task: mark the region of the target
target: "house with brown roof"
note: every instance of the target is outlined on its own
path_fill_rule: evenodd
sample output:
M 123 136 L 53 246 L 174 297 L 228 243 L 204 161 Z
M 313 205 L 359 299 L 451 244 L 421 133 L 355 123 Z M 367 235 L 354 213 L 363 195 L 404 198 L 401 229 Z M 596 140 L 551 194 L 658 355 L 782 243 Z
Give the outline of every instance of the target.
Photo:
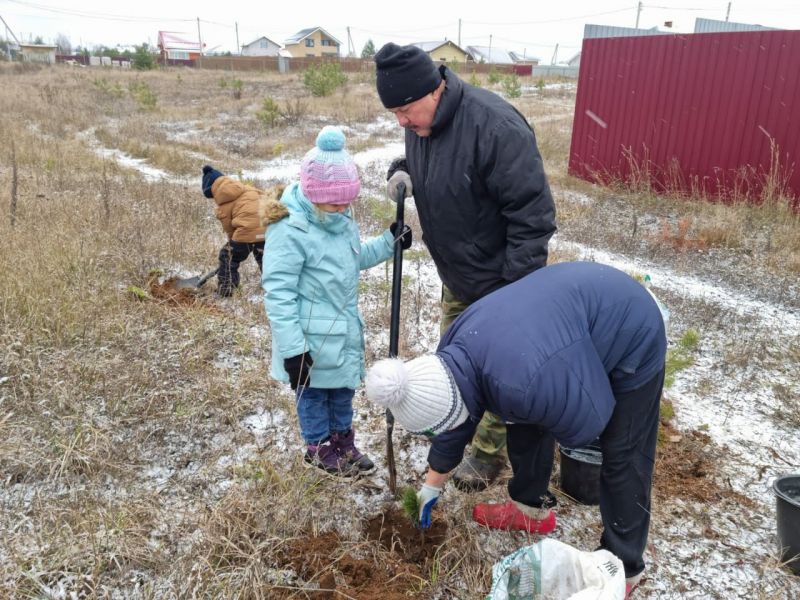
M 292 57 L 298 58 L 305 57 L 338 57 L 341 42 L 320 27 L 316 27 L 301 30 L 284 41 L 284 50 L 289 53 Z

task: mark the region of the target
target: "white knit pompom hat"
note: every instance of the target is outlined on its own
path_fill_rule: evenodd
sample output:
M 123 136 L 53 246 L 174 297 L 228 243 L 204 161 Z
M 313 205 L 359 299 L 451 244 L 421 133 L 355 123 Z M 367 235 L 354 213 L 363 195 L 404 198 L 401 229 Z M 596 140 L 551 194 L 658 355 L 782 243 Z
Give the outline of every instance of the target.
M 374 403 L 388 408 L 400 424 L 411 433 L 431 435 L 437 435 L 460 425 L 468 418 L 468 412 L 457 386 L 450 371 L 441 358 L 434 354 L 422 356 L 407 362 L 395 358 L 380 360 L 368 371 L 365 384 L 368 399 Z

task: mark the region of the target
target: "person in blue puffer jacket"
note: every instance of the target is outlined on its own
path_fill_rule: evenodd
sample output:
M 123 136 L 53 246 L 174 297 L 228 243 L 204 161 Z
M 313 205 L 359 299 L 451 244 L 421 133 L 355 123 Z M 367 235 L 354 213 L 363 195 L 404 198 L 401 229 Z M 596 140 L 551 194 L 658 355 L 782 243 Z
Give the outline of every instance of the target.
M 301 164 L 300 181 L 289 184 L 279 202 L 266 202 L 261 208 L 261 219 L 267 230 L 265 252 L 271 259 L 263 264 L 262 284 L 265 294 L 265 306 L 272 330 L 272 377 L 291 385 L 296 394 L 299 423 L 306 446 L 304 461 L 333 475 L 348 476 L 375 468 L 373 462 L 356 447 L 353 426 L 353 396 L 365 373 L 363 323 L 358 310 L 359 271 L 379 264 L 392 256 L 396 223 L 382 234 L 362 243 L 350 206 L 360 192 L 360 181 L 355 163 L 344 149 L 345 137 L 339 128 L 327 126 L 318 134 L 315 147 L 306 154 Z M 406 226 L 397 241 L 405 249 L 411 246 L 411 230 Z
M 600 510 L 604 527 L 600 545 L 618 556 L 624 564 L 629 586 L 637 583 L 644 569 L 643 555 L 649 527 L 650 499 L 667 341 L 661 311 L 649 291 L 626 274 L 609 266 L 584 261 L 547 266 L 482 298 L 468 308 L 445 333 L 435 354 L 422 356 L 405 363 L 395 358 L 377 362 L 369 371 L 365 385 L 369 400 L 389 408 L 398 422 L 408 430 L 432 438 L 425 483 L 419 493 L 421 527 L 429 526 L 433 507 L 450 472 L 457 466 L 485 410 L 498 414 L 507 424 L 508 448 L 513 474 L 508 489 L 511 500 L 502 504 L 477 504 L 472 518 L 487 527 L 548 533 L 555 528 L 555 516 L 547 505 L 547 488 L 553 465 L 553 439 L 568 447 L 583 447 L 599 437 L 603 455 L 600 486 Z

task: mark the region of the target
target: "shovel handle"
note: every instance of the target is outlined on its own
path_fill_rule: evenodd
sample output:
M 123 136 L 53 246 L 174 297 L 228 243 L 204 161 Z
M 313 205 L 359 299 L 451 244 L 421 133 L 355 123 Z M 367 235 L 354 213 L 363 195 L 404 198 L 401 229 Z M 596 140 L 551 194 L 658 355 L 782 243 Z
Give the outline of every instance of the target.
M 389 345 L 389 357 L 394 358 L 398 356 L 399 336 L 399 325 L 402 278 L 402 258 L 403 250 L 401 241 L 397 238 L 394 242 L 393 278 L 392 285 Z M 396 495 L 397 478 L 392 436 L 394 425 L 394 416 L 388 408 L 386 414 L 386 452 L 389 475 L 389 487 L 392 494 Z M 396 197 L 392 200 L 396 201 L 396 231 L 398 235 L 402 235 L 404 227 L 404 213 L 405 185 L 401 183 L 397 187 Z
M 394 242 L 393 276 L 391 298 L 390 332 L 389 345 L 389 355 L 393 358 L 398 355 L 399 337 L 399 323 L 401 296 L 402 276 L 402 261 L 403 251 L 402 244 L 398 238 Z M 397 191 L 397 198 L 395 198 L 397 207 L 396 216 L 396 230 L 398 236 L 402 235 L 404 227 L 404 212 L 405 184 L 399 183 Z

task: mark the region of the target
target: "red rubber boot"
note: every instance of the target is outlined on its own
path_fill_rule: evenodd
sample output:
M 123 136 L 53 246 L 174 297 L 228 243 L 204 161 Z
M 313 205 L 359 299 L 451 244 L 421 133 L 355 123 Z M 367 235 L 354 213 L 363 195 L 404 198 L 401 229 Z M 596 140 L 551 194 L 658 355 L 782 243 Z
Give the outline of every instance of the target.
M 555 513 L 549 509 L 543 519 L 537 519 L 523 513 L 511 499 L 503 504 L 489 503 L 481 503 L 476 505 L 473 510 L 473 520 L 490 528 L 505 530 L 524 530 L 532 533 L 547 534 L 553 531 L 556 526 Z M 543 512 L 548 509 L 536 509 Z

